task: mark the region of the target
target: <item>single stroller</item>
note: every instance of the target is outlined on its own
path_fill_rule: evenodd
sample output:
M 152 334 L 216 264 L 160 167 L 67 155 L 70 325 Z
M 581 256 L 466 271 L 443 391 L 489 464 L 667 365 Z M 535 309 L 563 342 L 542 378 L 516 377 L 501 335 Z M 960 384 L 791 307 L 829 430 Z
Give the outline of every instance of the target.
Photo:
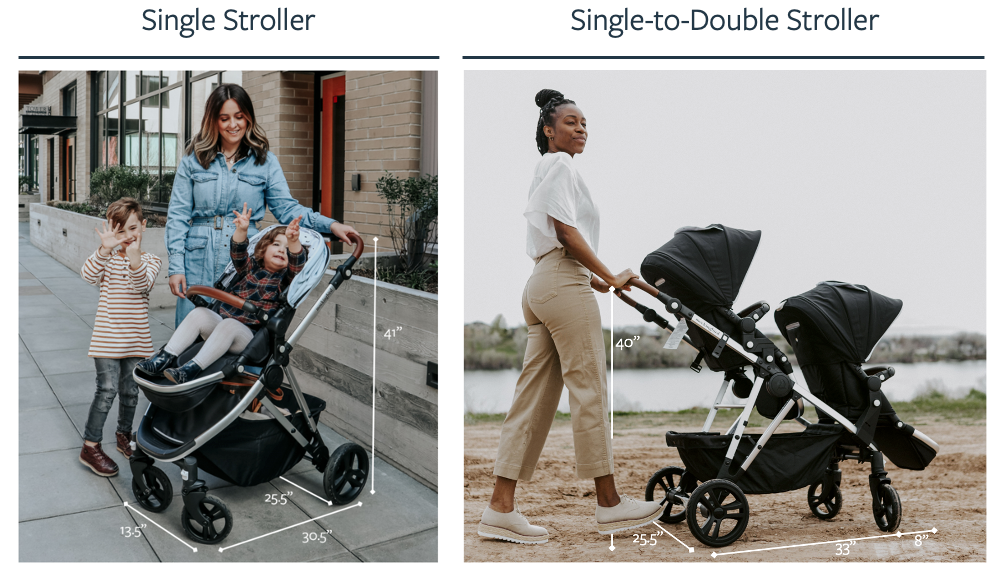
M 134 379 L 151 402 L 133 436 L 130 465 L 133 476 L 132 487 L 137 502 L 148 511 L 161 512 L 168 508 L 174 496 L 171 481 L 154 461 L 173 462 L 181 468 L 183 509 L 181 523 L 186 535 L 197 543 L 214 544 L 224 540 L 233 528 L 233 516 L 223 501 L 209 493 L 205 481 L 199 479 L 199 468 L 238 487 L 254 486 L 285 474 L 308 454 L 314 467 L 323 474 L 323 492 L 334 504 L 346 504 L 358 497 L 368 477 L 369 458 L 363 448 L 353 443 L 343 444 L 329 455 L 316 424 L 326 402 L 302 392 L 290 366 L 290 352 L 328 298 L 352 273 L 352 267 L 365 249 L 361 237 L 349 234 L 355 246 L 352 254 L 335 272 L 323 294 L 287 338 L 297 308 L 323 278 L 330 260 L 328 250 L 320 233 L 303 229 L 299 240 L 308 250 L 308 262 L 280 297 L 283 305 L 270 315 L 227 291 L 239 282 L 232 262 L 214 287 L 190 286 L 185 295 L 198 306 L 218 308 L 221 301 L 257 317 L 263 324 L 241 354 L 226 354 L 193 379 L 178 385 L 135 369 Z M 205 343 L 199 340 L 178 357 L 179 366 L 194 357 Z M 272 226 L 250 239 L 248 251 L 251 255 L 257 242 Z M 205 297 L 217 302 L 211 306 Z
M 693 536 L 710 547 L 725 547 L 741 537 L 750 521 L 747 494 L 777 493 L 808 487 L 809 509 L 822 520 L 835 517 L 841 506 L 839 460 L 854 458 L 872 463 L 870 482 L 875 522 L 885 532 L 895 531 L 900 521 L 900 501 L 884 469 L 883 450 L 902 468 L 924 469 L 938 451 L 938 444 L 898 419 L 880 390 L 882 383 L 895 374 L 892 367 L 861 369 L 861 365 L 898 313 L 902 304 L 859 286 L 830 282 L 788 300 L 776 313 L 777 322 L 796 353 L 810 387 L 796 383 L 788 357 L 755 326 L 770 309 L 762 300 L 736 313 L 731 308 L 759 245 L 760 233 L 713 225 L 703 228 L 681 228 L 667 244 L 648 255 L 641 265 L 642 280 L 629 282 L 659 300 L 684 325 L 682 339 L 699 351 L 691 368 L 700 373 L 702 360 L 715 372 L 724 372 L 724 380 L 700 433 L 666 432 L 666 445 L 677 448 L 686 468 L 671 466 L 657 471 L 647 484 L 645 500 L 658 500 L 667 505 L 660 520 L 676 524 L 686 519 Z M 618 296 L 650 321 L 669 331 L 676 328 L 654 311 L 618 291 Z M 743 409 L 726 433 L 709 432 L 719 408 Z M 771 422 L 760 436 L 744 434 L 753 408 Z M 806 427 L 800 432 L 774 434 L 783 420 L 794 420 Z M 816 425 L 802 417 L 805 401 L 814 405 L 821 420 Z M 721 404 L 730 386 L 735 397 L 746 402 L 739 405 Z

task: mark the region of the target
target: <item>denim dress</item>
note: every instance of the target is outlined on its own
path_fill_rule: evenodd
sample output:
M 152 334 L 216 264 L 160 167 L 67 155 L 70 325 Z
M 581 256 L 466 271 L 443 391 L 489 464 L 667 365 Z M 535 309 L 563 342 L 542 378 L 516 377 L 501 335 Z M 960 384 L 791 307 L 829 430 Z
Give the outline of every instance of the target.
M 230 241 L 235 230 L 233 211 L 241 211 L 245 201 L 251 212 L 251 223 L 248 233 L 249 239 L 258 233 L 257 224 L 265 215 L 266 206 L 280 223 L 287 224 L 298 216 L 302 216 L 301 227 L 324 233 L 329 232 L 334 220 L 304 207 L 294 200 L 277 158 L 270 151 L 264 164 L 257 166 L 253 155 L 240 159 L 228 170 L 224 155 L 219 152 L 208 169 L 201 167 L 194 154 L 186 155 L 178 166 L 169 206 L 166 230 L 166 243 L 169 256 L 169 275 L 185 274 L 187 286 L 199 285 L 212 286 L 222 275 L 230 260 Z M 179 298 L 176 313 L 176 327 L 194 307 L 190 300 Z

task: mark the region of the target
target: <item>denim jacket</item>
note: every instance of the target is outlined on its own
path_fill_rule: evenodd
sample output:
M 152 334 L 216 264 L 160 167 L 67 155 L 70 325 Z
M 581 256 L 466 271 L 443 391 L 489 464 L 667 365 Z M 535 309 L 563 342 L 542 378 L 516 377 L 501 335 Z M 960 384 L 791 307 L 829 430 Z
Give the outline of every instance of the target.
M 202 167 L 193 154 L 186 155 L 178 166 L 169 206 L 166 230 L 166 243 L 169 255 L 169 275 L 186 274 L 186 284 L 211 286 L 222 274 L 230 260 L 230 240 L 235 230 L 232 210 L 240 211 L 245 201 L 252 213 L 248 236 L 257 235 L 257 222 L 264 217 L 266 205 L 278 221 L 287 224 L 298 216 L 302 216 L 301 226 L 321 232 L 328 232 L 334 220 L 305 208 L 293 199 L 279 162 L 273 153 L 268 152 L 266 164 L 255 166 L 255 157 L 251 155 L 238 161 L 228 170 L 223 153 L 218 153 L 208 170 Z

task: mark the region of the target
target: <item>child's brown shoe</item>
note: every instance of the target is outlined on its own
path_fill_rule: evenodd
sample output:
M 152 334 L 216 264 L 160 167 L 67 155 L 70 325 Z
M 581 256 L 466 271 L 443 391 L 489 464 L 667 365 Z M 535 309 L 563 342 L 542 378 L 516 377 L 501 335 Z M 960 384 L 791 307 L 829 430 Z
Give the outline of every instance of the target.
M 116 449 L 124 455 L 127 459 L 132 457 L 132 450 L 130 445 L 131 439 L 131 434 L 129 433 L 117 431 L 115 434 L 116 438 Z
M 117 464 L 102 451 L 100 443 L 93 446 L 84 444 L 79 458 L 80 462 L 89 467 L 95 474 L 105 477 L 109 477 L 117 475 L 119 470 Z

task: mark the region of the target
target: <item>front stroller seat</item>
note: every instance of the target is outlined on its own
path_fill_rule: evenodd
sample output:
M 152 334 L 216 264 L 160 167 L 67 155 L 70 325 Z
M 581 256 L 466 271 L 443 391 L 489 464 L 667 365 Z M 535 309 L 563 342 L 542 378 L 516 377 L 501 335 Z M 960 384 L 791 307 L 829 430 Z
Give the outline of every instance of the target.
M 840 414 L 858 425 L 858 436 L 847 435 L 853 443 L 867 445 L 872 443 L 900 468 L 923 470 L 937 454 L 938 444 L 899 419 L 880 386 L 895 374 L 893 367 L 881 366 L 864 369 L 863 365 L 885 332 L 898 315 L 902 307 L 902 301 L 886 297 L 863 286 L 840 282 L 822 282 L 813 289 L 784 301 L 775 313 L 775 320 L 784 337 L 793 348 L 810 391 Z M 819 411 L 820 423 L 834 423 L 834 419 Z

